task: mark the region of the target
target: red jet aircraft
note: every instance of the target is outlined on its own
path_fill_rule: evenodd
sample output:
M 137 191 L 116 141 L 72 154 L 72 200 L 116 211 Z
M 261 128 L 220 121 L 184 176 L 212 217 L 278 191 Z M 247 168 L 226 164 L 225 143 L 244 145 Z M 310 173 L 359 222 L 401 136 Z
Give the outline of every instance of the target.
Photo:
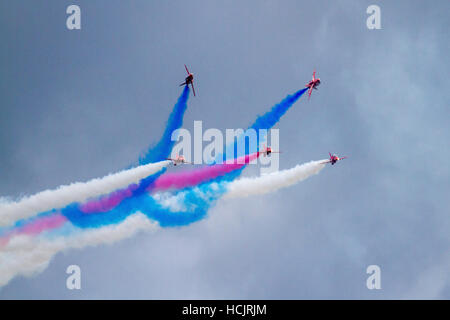
M 262 151 L 260 151 L 260 154 L 264 155 L 262 156 L 267 156 L 271 154 L 272 153 L 282 153 L 278 151 L 273 151 L 271 147 L 266 147 L 264 144 L 263 147 L 264 147 Z
M 316 80 L 315 75 L 316 71 L 314 70 L 313 74 L 312 79 L 307 85 L 306 83 L 306 87 L 310 89 L 308 91 L 309 95 L 308 99 L 310 99 L 311 95 L 313 89 L 317 90 L 317 86 L 319 86 L 321 82 L 319 77 Z
M 177 155 L 176 158 L 172 159 L 174 158 L 168 158 L 165 160 L 171 160 L 173 165 L 176 166 L 180 164 L 193 164 L 191 163 L 186 161 L 184 157 L 184 156 Z
M 190 83 L 193 91 L 194 97 L 195 95 L 195 91 L 193 83 L 193 79 L 194 77 L 192 73 L 190 73 L 186 65 L 185 64 L 185 68 L 186 70 L 188 75 L 185 79 L 185 80 L 186 81 L 179 85 L 181 86 L 185 85 L 189 86 Z
M 343 159 L 345 159 L 348 157 L 339 157 L 335 154 L 331 155 L 333 154 L 329 153 L 330 159 L 328 161 L 322 162 L 322 164 L 331 163 L 333 165 L 337 162 Z

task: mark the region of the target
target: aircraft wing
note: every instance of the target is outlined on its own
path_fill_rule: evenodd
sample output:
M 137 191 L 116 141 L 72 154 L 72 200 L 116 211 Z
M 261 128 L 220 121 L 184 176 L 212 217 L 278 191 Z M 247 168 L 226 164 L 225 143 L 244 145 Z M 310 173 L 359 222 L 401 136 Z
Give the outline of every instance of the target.
M 314 69 L 313 76 L 313 82 L 315 79 L 315 73 L 316 71 Z
M 184 65 L 188 75 L 190 74 L 190 73 L 186 65 Z
M 193 82 L 191 82 L 191 84 L 194 96 L 196 96 Z
M 309 95 L 308 99 L 310 99 L 312 91 L 312 87 L 310 87 L 308 91 Z

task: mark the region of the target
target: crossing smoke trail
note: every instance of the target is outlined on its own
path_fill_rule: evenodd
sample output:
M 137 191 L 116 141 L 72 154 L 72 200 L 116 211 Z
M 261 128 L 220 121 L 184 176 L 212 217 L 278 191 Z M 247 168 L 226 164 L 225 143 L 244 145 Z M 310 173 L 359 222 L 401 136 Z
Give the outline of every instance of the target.
M 185 202 L 185 211 L 173 211 L 172 209 L 161 206 L 149 193 L 144 191 L 124 199 L 116 206 L 105 212 L 98 212 L 91 214 L 83 213 L 76 204 L 67 207 L 61 210 L 61 214 L 65 216 L 72 224 L 80 228 L 97 228 L 122 222 L 129 216 L 137 211 L 144 213 L 148 218 L 157 222 L 163 227 L 180 226 L 186 225 L 199 220 L 205 217 L 209 204 L 213 202 L 223 191 L 217 187 L 209 188 L 206 184 L 197 186 L 194 188 L 202 190 L 202 194 L 199 198 L 193 193 L 186 197 Z
M 139 197 L 143 192 L 149 188 L 154 188 L 154 183 L 158 182 L 161 189 L 175 186 L 181 187 L 181 182 L 177 183 L 171 174 L 165 178 L 164 176 L 158 177 L 149 177 L 145 179 L 145 183 L 131 186 L 124 190 L 119 190 L 109 195 L 81 206 L 75 203 L 71 204 L 60 212 L 69 220 L 77 226 L 85 228 L 98 227 L 123 221 L 129 215 L 133 213 L 135 208 L 139 208 L 143 205 L 139 201 L 146 197 Z M 306 89 L 302 89 L 291 95 L 289 95 L 265 114 L 258 117 L 250 127 L 256 130 L 269 128 L 276 124 L 292 105 L 302 96 Z M 229 181 L 233 180 L 239 176 L 245 166 L 241 166 L 233 170 L 210 180 L 210 183 L 221 181 Z M 190 198 L 191 202 L 197 201 L 198 212 L 198 216 L 204 216 L 209 207 L 213 202 L 209 203 L 197 198 L 195 193 L 191 193 Z M 161 210 L 155 203 L 151 204 L 147 201 L 143 201 L 148 210 L 157 213 Z M 184 179 L 186 186 L 191 186 L 196 178 L 200 182 L 205 182 L 200 179 L 186 174 L 189 179 Z M 162 140 L 153 151 L 160 153 L 159 145 L 161 145 Z M 96 213 L 92 218 L 87 214 L 92 212 Z M 169 135 L 165 133 L 163 137 L 170 139 Z M 183 94 L 180 98 L 178 104 L 183 100 Z M 218 198 L 219 196 L 216 191 L 214 198 Z M 206 182 L 204 188 L 209 188 Z M 169 154 L 171 150 L 166 150 Z M 175 121 L 169 121 L 170 124 Z M 185 87 L 184 94 L 187 89 Z M 173 224 L 172 220 L 169 224 Z
M 98 201 L 93 201 L 79 208 L 77 204 L 71 204 L 75 202 L 83 202 L 90 198 L 108 193 L 97 184 L 97 179 L 86 185 L 92 187 L 85 190 L 79 187 L 83 185 L 76 184 L 65 186 L 53 191 L 45 191 L 16 203 L 8 203 L 1 207 L 0 225 L 4 225 L 28 217 L 33 214 L 61 207 L 68 204 L 71 206 L 62 212 L 69 220 L 81 218 L 83 213 L 96 212 L 106 212 L 110 210 L 125 198 L 139 194 L 145 189 L 152 184 L 154 179 L 148 178 L 144 180 L 148 186 L 141 182 L 139 185 L 133 185 L 124 190 L 118 190 L 118 185 L 111 182 L 117 176 L 113 174 L 111 179 L 107 180 L 107 184 L 101 185 L 110 190 L 116 190 L 111 195 L 104 197 Z M 287 96 L 285 99 L 276 105 L 268 112 L 262 116 L 258 117 L 256 121 L 249 127 L 256 130 L 261 129 L 271 128 L 301 96 L 307 90 L 303 89 L 292 95 Z M 181 124 L 178 115 L 180 114 L 179 110 L 186 110 L 182 105 L 186 103 L 189 89 L 185 87 L 182 94 L 177 103 L 168 122 L 168 125 L 162 139 L 152 150 L 151 154 L 156 154 L 161 156 L 170 153 L 172 145 L 167 149 L 162 143 L 165 138 L 171 140 L 167 128 L 173 128 Z M 222 175 L 212 180 L 233 179 L 239 176 L 244 167 L 243 166 Z M 159 181 L 161 187 L 166 188 L 172 184 L 176 184 L 169 174 L 168 178 L 161 177 Z M 157 168 L 159 169 L 148 173 L 149 174 L 156 172 L 163 168 Z M 167 166 L 167 162 L 159 163 Z
M 146 164 L 160 161 L 164 160 L 169 157 L 172 149 L 176 141 L 172 141 L 171 136 L 173 131 L 180 128 L 183 124 L 184 113 L 187 109 L 187 103 L 189 95 L 189 87 L 185 86 L 183 91 L 177 102 L 174 107 L 170 115 L 164 132 L 159 142 L 155 145 L 150 147 L 146 154 L 139 159 L 139 164 Z
M 143 179 L 137 184 L 131 185 L 124 189 L 117 190 L 109 195 L 103 196 L 99 199 L 80 206 L 75 202 L 60 211 L 60 212 L 72 222 L 85 220 L 84 217 L 86 213 L 99 212 L 104 213 L 109 211 L 120 204 L 125 199 L 138 196 L 145 192 L 163 172 L 158 173 Z M 187 103 L 189 95 L 189 87 L 185 86 L 181 95 L 178 99 L 170 115 L 164 132 L 159 142 L 155 145 L 150 147 L 145 155 L 138 160 L 142 164 L 147 164 L 153 162 L 162 161 L 168 158 L 176 141 L 172 139 L 172 132 L 181 127 L 183 123 L 184 114 L 187 109 Z M 113 223 L 118 223 L 127 217 L 127 215 L 121 214 L 109 216 L 105 221 L 101 221 L 101 216 L 94 218 L 96 226 L 101 226 Z M 85 226 L 85 224 L 80 225 Z
M 61 211 L 51 212 L 27 221 L 22 221 L 22 223 L 9 230 L 0 233 L 0 246 L 6 245 L 12 237 L 23 234 L 36 235 L 46 231 L 60 227 L 69 220 L 66 216 L 72 216 L 71 218 L 86 220 L 82 214 L 94 214 L 103 213 L 111 210 L 126 198 L 138 195 L 136 192 L 140 187 L 141 193 L 148 192 L 153 193 L 175 188 L 181 189 L 199 184 L 238 169 L 251 162 L 259 157 L 259 152 L 251 155 L 235 159 L 234 163 L 208 166 L 195 170 L 170 174 L 158 177 L 153 185 L 150 183 L 154 177 L 143 179 L 144 186 L 139 187 L 139 184 L 133 184 L 124 189 L 115 191 L 109 195 L 98 198 L 79 205 L 74 204 L 62 209 Z M 109 214 L 109 221 L 113 224 L 112 214 Z
M 198 185 L 198 184 L 207 182 L 216 178 L 219 178 L 231 172 L 242 168 L 247 164 L 253 161 L 259 157 L 259 151 L 248 156 L 246 156 L 235 159 L 234 163 L 221 164 L 217 164 L 190 171 L 186 171 L 174 173 L 168 173 L 161 176 L 157 179 L 151 189 L 152 192 L 158 192 L 170 189 L 181 189 Z
M 151 198 L 156 200 L 160 206 L 172 212 L 181 211 L 184 213 L 190 209 L 194 208 L 195 214 L 191 215 L 184 219 L 181 219 L 182 224 L 177 224 L 181 221 L 172 221 L 169 223 L 161 223 L 160 219 L 161 226 L 167 226 L 182 225 L 190 223 L 204 217 L 211 206 L 215 204 L 217 200 L 227 192 L 227 184 L 239 177 L 245 167 L 245 165 L 237 169 L 195 187 L 184 190 L 173 196 L 169 195 L 155 195 Z M 300 90 L 293 94 L 288 96 L 279 103 L 274 106 L 271 110 L 263 115 L 258 117 L 254 123 L 249 127 L 257 131 L 258 145 L 260 144 L 260 140 L 266 137 L 259 137 L 260 129 L 268 129 L 274 126 L 289 109 L 307 90 L 307 88 Z M 306 178 L 308 174 L 298 174 L 303 170 L 293 170 L 289 172 L 296 177 L 287 181 L 300 181 Z M 274 186 L 277 185 L 281 188 L 285 185 L 278 179 L 273 176 L 274 180 Z M 255 180 L 254 183 L 261 183 L 266 186 L 266 190 L 270 190 L 267 186 L 267 178 L 261 180 Z M 317 172 L 323 168 L 321 164 L 316 164 L 319 168 Z M 237 141 L 230 147 L 237 148 Z M 234 188 L 238 189 L 241 185 L 237 184 Z M 227 152 L 223 156 L 225 162 Z M 310 165 L 305 167 L 310 170 Z M 230 146 L 225 149 L 228 151 Z
M 273 127 L 290 108 L 308 89 L 304 88 L 291 95 L 289 95 L 280 102 L 271 108 L 272 109 L 261 116 L 258 116 L 254 123 L 249 128 L 254 129 L 257 134 L 257 146 L 259 146 L 262 140 L 267 137 L 261 136 L 260 137 L 261 129 L 269 129 Z M 202 190 L 208 190 L 217 188 L 218 183 L 223 182 L 232 181 L 239 177 L 245 167 L 243 167 L 238 169 L 210 181 L 202 186 Z M 215 193 L 214 201 L 206 202 L 201 202 L 201 209 L 206 213 L 211 206 L 215 204 L 216 200 L 220 198 L 227 189 L 222 187 L 218 189 L 223 193 L 219 191 Z M 197 192 L 198 188 L 186 191 L 184 195 L 188 194 L 190 201 L 198 200 L 202 199 L 203 195 Z M 243 139 L 242 135 L 236 139 L 233 144 L 226 146 L 226 150 L 224 155 L 222 155 L 223 161 L 227 161 L 227 154 L 230 154 L 230 149 L 236 149 L 238 144 L 239 139 Z M 250 153 L 253 150 L 249 150 Z M 235 154 L 232 151 L 231 154 Z
M 124 189 L 115 191 L 109 194 L 80 205 L 79 210 L 86 214 L 104 212 L 111 210 L 125 199 L 134 196 L 138 195 L 138 190 L 141 190 L 141 194 L 145 190 L 151 192 L 156 192 L 169 189 L 182 189 L 187 187 L 191 187 L 224 175 L 235 170 L 242 168 L 245 164 L 250 162 L 259 157 L 259 153 L 255 153 L 247 156 L 235 159 L 234 163 L 224 164 L 218 164 L 210 166 L 206 166 L 195 170 L 172 173 L 167 173 L 156 178 L 152 177 L 141 181 L 139 185 L 135 184 L 131 185 Z
M 161 161 L 163 162 L 149 164 L 126 170 L 106 176 L 102 178 L 97 178 L 84 183 L 78 182 L 61 186 L 56 189 L 43 191 L 34 195 L 23 198 L 15 202 L 6 201 L 0 204 L 0 226 L 7 226 L 19 220 L 30 217 L 38 213 L 47 211 L 56 208 L 60 208 L 74 202 L 84 202 L 90 198 L 106 194 L 123 187 L 138 182 L 144 178 L 161 170 L 170 164 L 170 161 Z
M 101 213 L 97 215 L 84 215 L 72 221 L 66 221 L 63 234 L 58 230 L 54 230 L 56 236 L 51 232 L 43 234 L 39 237 L 32 237 L 33 234 L 21 233 L 14 237 L 8 238 L 0 247 L 0 286 L 5 285 L 15 276 L 20 274 L 28 276 L 45 269 L 53 256 L 60 251 L 72 248 L 77 248 L 113 242 L 132 235 L 139 230 L 157 229 L 158 225 L 162 227 L 170 227 L 186 225 L 204 218 L 206 204 L 214 201 L 216 194 L 223 194 L 219 187 L 204 189 L 199 185 L 195 190 L 201 190 L 203 196 L 190 198 L 186 194 L 183 212 L 175 211 L 168 207 L 159 205 L 158 201 L 147 193 L 126 199 L 115 208 L 106 213 Z
M 149 197 L 141 196 L 141 192 L 137 192 L 133 191 L 134 198 L 130 196 L 122 197 L 120 201 L 115 201 L 114 197 L 105 199 L 105 202 L 101 204 L 101 210 L 94 205 L 92 208 L 86 207 L 79 208 L 75 205 L 65 208 L 62 212 L 70 221 L 79 227 L 87 228 L 98 227 L 120 222 L 133 212 L 138 208 L 142 210 L 142 206 L 146 206 L 150 218 L 154 218 L 161 223 L 167 223 L 170 227 L 178 222 L 181 225 L 192 222 L 189 215 L 186 219 L 173 220 L 171 215 L 167 216 L 159 214 L 163 211 L 156 202 L 149 201 Z M 272 109 L 263 115 L 258 117 L 250 127 L 259 133 L 259 129 L 268 129 L 275 125 L 289 109 L 307 90 L 306 88 L 300 90 L 293 94 L 288 96 L 279 103 L 272 107 Z M 194 192 L 189 193 L 190 206 L 194 206 L 196 209 L 195 217 L 204 217 L 209 208 L 222 195 L 216 190 L 211 197 L 212 201 L 206 201 L 201 197 L 197 197 L 198 194 Z M 245 167 L 243 166 L 210 180 L 210 183 L 216 183 L 220 181 L 231 181 L 237 178 Z M 161 189 L 170 187 L 174 180 L 161 176 L 153 182 L 156 182 L 159 178 L 168 183 L 160 184 Z M 208 190 L 212 186 L 205 183 L 201 190 Z M 87 212 L 97 212 L 96 214 L 90 215 L 86 215 Z M 154 188 L 154 184 L 149 183 L 149 187 Z M 237 142 L 235 141 L 232 147 L 235 147 Z M 167 222 L 157 219 L 167 219 Z
M 80 248 L 114 242 L 130 236 L 141 230 L 156 230 L 160 227 L 177 226 L 193 222 L 202 219 L 201 210 L 193 209 L 200 198 L 210 205 L 223 194 L 223 199 L 230 199 L 274 192 L 282 188 L 287 187 L 302 181 L 318 173 L 325 167 L 324 160 L 307 162 L 293 168 L 253 178 L 244 178 L 231 182 L 211 183 L 207 187 L 201 186 L 186 190 L 173 195 L 166 193 L 159 193 L 152 196 L 146 195 L 146 200 L 155 199 L 149 204 L 159 203 L 161 207 L 159 219 L 153 210 L 142 204 L 146 201 L 141 201 L 141 208 L 135 211 L 120 223 L 86 230 L 71 226 L 75 230 L 68 236 L 47 237 L 35 239 L 27 234 L 12 238 L 4 247 L 0 247 L 0 286 L 5 285 L 15 276 L 19 274 L 29 276 L 36 272 L 43 271 L 47 266 L 52 257 L 57 253 L 72 248 Z M 160 223 L 154 221 L 160 219 Z M 195 193 L 196 197 L 191 197 Z
M 169 156 L 174 143 L 171 139 L 172 132 L 182 126 L 184 114 L 187 108 L 187 102 L 189 95 L 189 88 L 186 86 L 174 107 L 168 120 L 163 136 L 159 142 L 148 150 L 146 155 L 140 159 L 141 166 L 123 171 L 83 183 L 78 182 L 62 186 L 54 190 L 47 190 L 31 196 L 25 197 L 16 201 L 11 201 L 5 198 L 0 198 L 0 227 L 9 225 L 15 222 L 52 209 L 61 208 L 75 202 L 84 202 L 90 198 L 94 198 L 103 195 L 108 194 L 131 184 L 136 184 L 141 180 L 161 170 L 171 162 L 164 160 Z M 115 194 L 116 199 L 120 192 Z
M 47 213 L 31 223 L 29 227 L 24 227 L 14 236 L 7 239 L 0 248 L 0 286 L 5 284 L 18 274 L 29 275 L 46 268 L 52 256 L 58 252 L 70 248 L 81 248 L 85 246 L 113 242 L 134 234 L 137 230 L 146 229 L 155 229 L 159 227 L 169 227 L 184 226 L 204 218 L 210 207 L 227 192 L 227 185 L 240 175 L 246 165 L 212 179 L 208 182 L 184 189 L 174 194 L 149 194 L 149 188 L 159 178 L 161 174 L 154 174 L 144 178 L 144 182 L 138 184 L 137 188 L 131 190 L 132 194 L 117 205 L 109 210 L 95 214 L 86 214 L 81 211 L 78 203 L 73 203 L 60 211 Z M 256 130 L 261 129 L 269 129 L 279 121 L 281 117 L 302 95 L 307 89 L 303 89 L 288 97 L 274 107 L 267 113 L 259 117 L 251 127 Z M 169 155 L 173 144 L 167 150 L 161 142 L 165 139 L 171 140 L 166 130 L 161 141 L 153 150 L 160 151 L 148 154 L 161 158 L 163 154 Z M 152 158 L 144 157 L 142 162 L 150 161 Z M 44 219 L 48 214 L 48 220 L 43 222 L 38 219 Z M 33 236 L 43 231 L 47 231 L 37 237 Z

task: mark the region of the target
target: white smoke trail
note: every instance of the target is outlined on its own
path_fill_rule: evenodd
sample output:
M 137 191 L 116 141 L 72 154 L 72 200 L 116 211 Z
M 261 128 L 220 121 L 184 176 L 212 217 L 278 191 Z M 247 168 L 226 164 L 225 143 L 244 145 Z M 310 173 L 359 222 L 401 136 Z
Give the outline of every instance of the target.
M 290 186 L 306 179 L 311 176 L 319 173 L 325 166 L 326 158 L 325 160 L 313 161 L 300 165 L 298 165 L 293 168 L 275 172 L 254 178 L 242 178 L 228 183 L 227 187 L 227 191 L 224 196 L 225 199 L 229 198 L 246 197 L 253 195 L 260 195 L 276 191 L 279 189 Z
M 159 205 L 174 212 L 185 211 L 192 205 L 188 200 L 192 197 L 187 197 L 188 194 L 193 192 L 196 196 L 207 201 L 212 201 L 217 198 L 210 195 L 216 192 L 222 192 L 224 186 L 226 190 L 222 197 L 225 199 L 239 198 L 270 193 L 297 183 L 302 181 L 313 175 L 318 174 L 325 166 L 326 160 L 312 161 L 304 164 L 298 165 L 293 168 L 263 175 L 258 177 L 244 178 L 230 182 L 216 182 L 209 184 L 207 188 L 203 188 L 195 187 L 189 190 L 182 191 L 175 194 L 168 192 L 157 193 L 152 195 Z
M 170 161 L 160 161 L 162 162 L 153 163 L 136 167 L 131 169 L 124 170 L 120 172 L 108 175 L 102 178 L 98 178 L 85 182 L 78 182 L 61 186 L 53 190 L 45 190 L 34 195 L 25 197 L 17 201 L 8 201 L 0 199 L 0 226 L 7 226 L 21 219 L 27 218 L 39 213 L 54 209 L 63 207 L 74 202 L 84 202 L 90 198 L 106 194 L 134 183 L 138 183 L 142 179 L 161 170 L 170 164 Z
M 45 269 L 55 254 L 68 249 L 110 243 L 129 237 L 141 230 L 156 230 L 160 227 L 157 222 L 150 220 L 143 214 L 139 212 L 130 216 L 120 224 L 94 229 L 83 230 L 72 226 L 77 231 L 71 236 L 58 236 L 51 238 L 40 236 L 36 237 L 25 235 L 14 236 L 5 246 L 0 247 L 0 287 L 6 284 L 13 278 L 18 275 L 30 276 Z M 324 160 L 313 161 L 288 169 L 253 178 L 244 178 L 230 182 L 222 182 L 227 190 L 223 196 L 227 199 L 264 194 L 277 191 L 282 188 L 290 186 L 318 173 L 325 167 Z M 208 200 L 210 193 L 221 192 L 220 183 L 213 183 L 206 189 L 194 188 L 190 191 L 184 191 L 173 194 L 166 192 L 151 195 L 161 206 L 177 212 L 189 211 L 189 197 L 185 197 L 187 192 L 195 192 L 198 196 Z
M 5 246 L 0 248 L 0 287 L 5 285 L 13 278 L 18 275 L 31 276 L 46 269 L 53 256 L 59 252 L 72 248 L 79 249 L 88 246 L 94 246 L 102 244 L 110 244 L 131 236 L 140 231 L 156 231 L 159 227 L 158 223 L 150 220 L 143 214 L 139 212 L 130 216 L 120 224 L 94 229 L 84 230 L 80 230 L 72 236 L 60 236 L 51 239 L 44 237 L 36 237 L 23 235 L 12 238 L 10 242 Z

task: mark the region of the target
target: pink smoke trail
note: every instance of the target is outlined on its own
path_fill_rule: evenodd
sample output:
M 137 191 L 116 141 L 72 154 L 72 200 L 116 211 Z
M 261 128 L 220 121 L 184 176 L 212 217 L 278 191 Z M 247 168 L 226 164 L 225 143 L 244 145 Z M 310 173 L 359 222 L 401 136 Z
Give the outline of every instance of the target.
M 258 152 L 235 159 L 234 163 L 215 164 L 217 165 L 206 166 L 196 170 L 165 174 L 161 176 L 155 181 L 153 185 L 148 188 L 149 191 L 163 191 L 169 189 L 180 189 L 194 186 L 199 184 L 224 175 L 232 171 L 240 169 L 246 164 L 254 160 L 259 157 L 259 152 Z
M 79 209 L 84 213 L 106 212 L 110 210 L 119 204 L 124 199 L 132 196 L 134 190 L 138 189 L 138 184 L 133 184 L 124 189 L 115 191 L 108 195 L 95 200 L 90 201 L 81 205 L 80 205 Z
M 258 158 L 261 153 L 257 152 L 252 154 L 237 158 L 231 163 L 228 160 L 226 163 L 206 166 L 196 170 L 166 174 L 164 174 L 157 178 L 153 184 L 149 185 L 146 191 L 161 191 L 169 189 L 179 189 L 196 185 L 226 174 L 232 171 L 240 169 L 246 164 Z M 111 210 L 126 198 L 131 197 L 133 193 L 139 186 L 137 184 L 133 184 L 124 189 L 118 190 L 106 196 L 87 202 L 79 206 L 80 211 L 86 214 L 90 214 L 104 212 Z
M 67 218 L 59 213 L 53 214 L 48 216 L 40 217 L 16 229 L 7 232 L 4 236 L 0 237 L 0 246 L 4 246 L 9 242 L 12 237 L 23 234 L 28 235 L 36 235 L 48 230 L 58 228 L 68 221 Z

